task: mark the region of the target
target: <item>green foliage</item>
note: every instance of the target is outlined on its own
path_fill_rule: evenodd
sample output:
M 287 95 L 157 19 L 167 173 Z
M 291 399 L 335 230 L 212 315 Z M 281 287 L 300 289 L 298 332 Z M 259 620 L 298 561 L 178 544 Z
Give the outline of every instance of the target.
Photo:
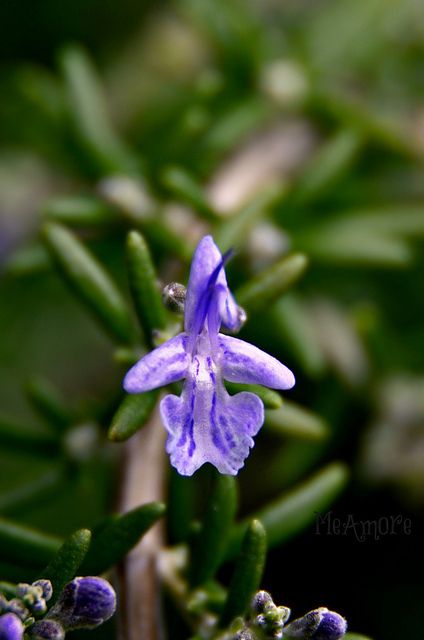
M 158 397 L 158 391 L 155 390 L 141 394 L 126 396 L 119 406 L 112 419 L 108 433 L 108 437 L 111 441 L 118 442 L 124 441 L 131 437 L 137 430 L 143 427 L 154 408 Z
M 294 254 L 283 259 L 262 272 L 250 281 L 247 282 L 236 291 L 236 296 L 240 305 L 248 310 L 257 312 L 276 300 L 285 292 L 296 283 L 296 282 L 303 274 L 307 266 L 307 258 L 302 254 Z
M 166 318 L 164 307 L 160 295 L 154 268 L 146 241 L 140 233 L 133 231 L 128 234 L 127 241 L 127 253 L 128 271 L 130 286 L 137 315 L 149 345 L 152 347 L 154 332 L 165 328 Z
M 140 539 L 165 513 L 165 505 L 158 502 L 152 502 L 120 515 L 110 517 L 93 529 L 92 544 L 81 567 L 82 575 L 95 575 L 103 572 L 120 561 L 137 543 Z
M 344 464 L 332 463 L 287 494 L 282 496 L 269 505 L 260 509 L 254 516 L 262 523 L 266 531 L 268 543 L 270 547 L 280 544 L 301 531 L 315 519 L 317 512 L 324 512 L 345 487 L 348 479 L 348 471 Z M 239 551 L 249 520 L 237 525 L 233 533 L 227 553 L 229 557 L 234 557 Z
M 47 579 L 51 582 L 53 589 L 52 604 L 57 600 L 64 586 L 76 576 L 86 556 L 90 546 L 91 540 L 91 532 L 86 529 L 81 529 L 72 534 L 63 544 L 52 559 L 48 565 L 40 574 L 40 578 Z
M 199 533 L 195 536 L 190 561 L 190 585 L 195 587 L 212 579 L 223 560 L 236 513 L 237 503 L 237 492 L 235 479 L 231 476 L 216 475 L 212 492 L 207 504 L 206 510 Z
M 54 258 L 63 277 L 75 293 L 90 309 L 95 316 L 114 337 L 123 342 L 132 341 L 134 333 L 127 306 L 115 284 L 101 265 L 82 243 L 66 228 L 56 223 L 47 223 L 44 227 L 44 238 L 49 250 Z
M 267 544 L 266 543 L 267 537 L 265 529 L 259 520 L 255 519 L 250 522 L 246 528 L 241 545 L 240 554 L 237 560 L 221 618 L 221 626 L 226 626 L 237 616 L 244 614 L 250 605 L 253 595 L 259 588 L 265 564 Z
M 61 544 L 59 539 L 35 530 L 29 527 L 20 525 L 16 523 L 1 519 L 0 522 L 0 556 L 4 560 L 8 561 L 27 564 L 32 567 L 41 568 L 42 564 L 48 562 L 53 554 L 57 552 Z

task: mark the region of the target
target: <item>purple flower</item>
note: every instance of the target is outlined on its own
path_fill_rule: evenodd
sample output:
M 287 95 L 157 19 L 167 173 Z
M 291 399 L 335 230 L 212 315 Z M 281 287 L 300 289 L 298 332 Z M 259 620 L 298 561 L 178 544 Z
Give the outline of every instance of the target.
M 94 628 L 106 621 L 114 614 L 116 607 L 116 595 L 111 585 L 105 579 L 98 577 L 77 577 L 66 585 L 58 601 L 49 612 L 47 618 L 58 621 L 67 630 L 82 628 Z
M 24 632 L 24 628 L 22 623 L 20 619 L 13 613 L 7 613 L 0 616 L 0 640 L 22 640 Z
M 264 421 L 264 409 L 262 401 L 252 392 L 242 392 L 230 397 L 222 381 L 262 385 L 278 389 L 290 389 L 295 383 L 293 373 L 276 359 L 242 340 L 219 333 L 221 324 L 233 331 L 241 327 L 241 314 L 228 288 L 224 268 L 225 259 L 221 255 L 211 236 L 206 236 L 199 243 L 192 262 L 185 306 L 184 331 L 145 356 L 129 370 L 124 380 L 124 388 L 129 393 L 141 393 L 186 378 L 181 396 L 168 395 L 163 398 L 160 408 L 163 421 L 168 432 L 167 449 L 173 466 L 183 475 L 191 475 L 206 462 L 213 464 L 221 473 L 235 475 L 242 466 L 254 442 L 252 438 L 258 432 Z

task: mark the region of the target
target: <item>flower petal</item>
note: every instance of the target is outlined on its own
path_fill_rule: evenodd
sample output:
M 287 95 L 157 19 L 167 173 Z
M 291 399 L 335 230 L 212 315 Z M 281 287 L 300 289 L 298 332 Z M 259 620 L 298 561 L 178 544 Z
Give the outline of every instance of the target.
M 207 294 L 210 286 L 214 287 L 218 299 L 214 313 L 219 313 L 219 324 L 223 323 L 229 330 L 239 330 L 241 326 L 241 320 L 238 307 L 228 287 L 224 267 L 219 270 L 214 277 L 214 271 L 228 258 L 228 254 L 223 258 L 218 248 L 209 234 L 199 242 L 192 261 L 185 305 L 185 331 L 189 334 L 199 334 L 209 311 L 208 307 L 215 296 Z
M 222 258 L 218 248 L 209 234 L 199 242 L 192 260 L 189 280 L 187 288 L 187 295 L 185 305 L 185 331 L 188 333 L 197 333 L 197 327 L 199 318 L 199 314 L 204 312 L 202 301 L 205 297 L 209 283 L 209 280 L 214 270 L 219 264 Z
M 185 377 L 189 362 L 189 357 L 186 352 L 187 336 L 185 333 L 181 333 L 152 351 L 142 358 L 129 370 L 124 379 L 123 384 L 125 390 L 129 393 L 141 393 L 179 380 Z
M 288 389 L 294 386 L 295 380 L 293 373 L 284 365 L 275 358 L 256 347 L 246 342 L 236 338 L 220 334 L 218 338 L 218 343 L 221 349 L 221 358 L 222 374 L 224 379 L 229 381 L 250 384 L 258 384 L 277 389 Z
M 235 475 L 243 465 L 245 459 L 254 443 L 252 438 L 262 426 L 264 418 L 263 402 L 254 393 L 244 392 L 230 396 L 220 381 L 216 381 L 214 373 L 210 370 L 210 381 L 207 385 L 201 371 L 199 379 L 195 375 L 188 377 L 181 397 L 169 395 L 162 399 L 160 407 L 162 418 L 168 431 L 167 451 L 170 455 L 172 464 L 180 474 L 190 476 L 206 462 L 213 464 L 220 473 Z

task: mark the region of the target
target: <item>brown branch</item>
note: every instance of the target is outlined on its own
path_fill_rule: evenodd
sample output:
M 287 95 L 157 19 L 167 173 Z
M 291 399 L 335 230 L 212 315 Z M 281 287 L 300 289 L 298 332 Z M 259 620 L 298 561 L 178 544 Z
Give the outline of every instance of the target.
M 160 613 L 160 589 L 158 571 L 158 555 L 163 543 L 163 526 L 159 522 L 147 533 L 136 547 L 128 555 L 121 566 L 119 575 L 120 581 L 120 609 L 119 636 L 120 640 L 160 640 L 164 637 Z M 149 421 L 125 446 L 124 463 L 122 483 L 121 511 L 127 511 L 147 502 L 163 500 L 164 493 L 165 431 L 160 419 L 158 409 L 156 409 Z

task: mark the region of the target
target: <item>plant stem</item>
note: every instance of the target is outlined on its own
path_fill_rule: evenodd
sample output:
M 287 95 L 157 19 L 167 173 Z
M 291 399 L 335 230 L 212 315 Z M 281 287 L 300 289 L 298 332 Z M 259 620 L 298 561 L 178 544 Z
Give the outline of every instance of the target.
M 157 565 L 158 557 L 163 541 L 163 531 L 159 522 L 144 536 L 140 542 L 123 561 L 119 571 L 120 587 L 120 614 L 119 635 L 120 640 L 161 640 L 164 636 L 159 608 L 160 598 L 160 589 Z M 123 465 L 122 492 L 120 504 L 121 511 L 125 512 L 147 502 L 162 500 L 164 492 L 164 441 L 165 431 L 160 421 L 158 409 L 156 409 L 147 424 L 126 444 Z

